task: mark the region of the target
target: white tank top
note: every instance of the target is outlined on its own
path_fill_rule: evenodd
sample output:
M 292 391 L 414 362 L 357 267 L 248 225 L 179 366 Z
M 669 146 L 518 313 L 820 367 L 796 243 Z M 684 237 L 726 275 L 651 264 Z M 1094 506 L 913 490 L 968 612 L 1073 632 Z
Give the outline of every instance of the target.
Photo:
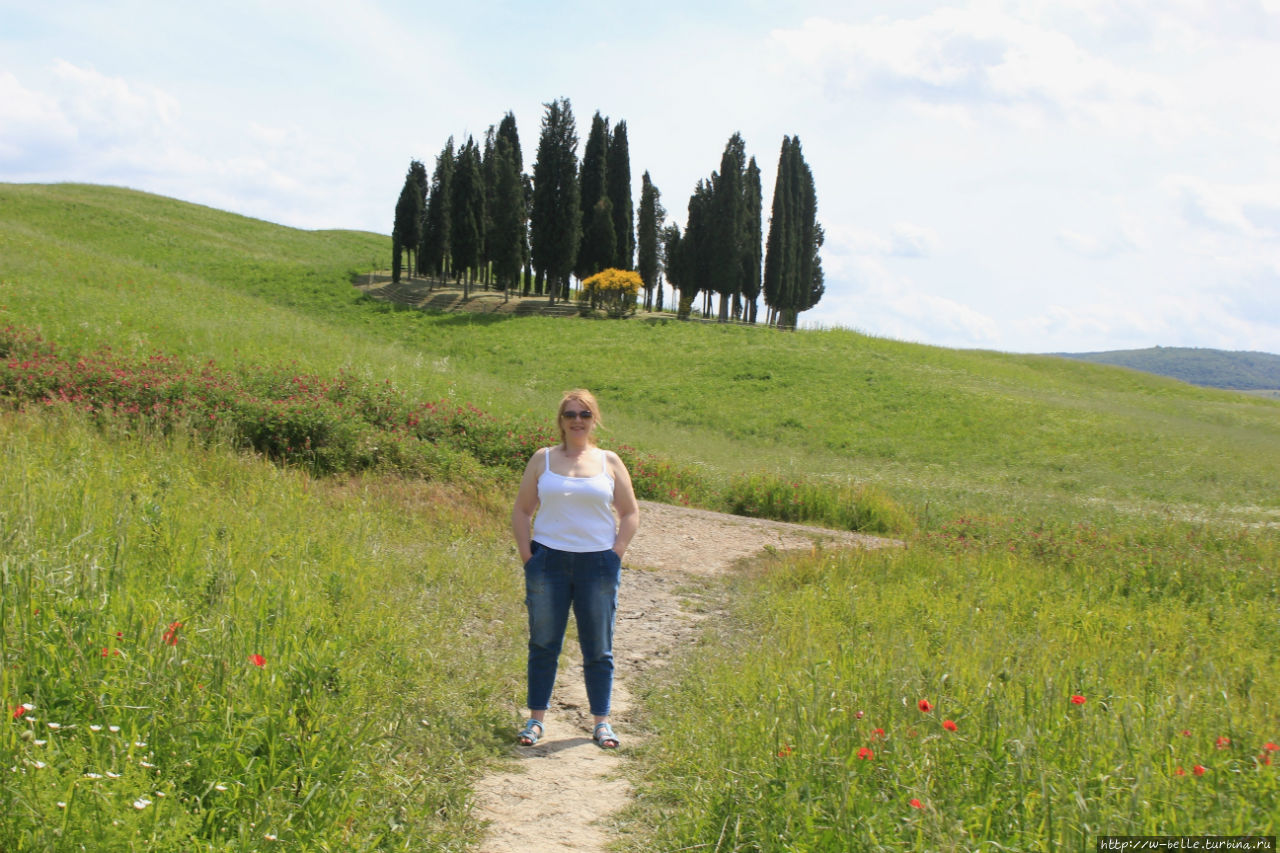
M 550 469 L 551 448 L 547 448 L 544 457 L 546 465 L 538 480 L 538 495 L 540 503 L 533 525 L 533 541 L 557 550 L 580 553 L 602 551 L 610 548 L 615 544 L 617 529 L 612 507 L 614 484 L 603 450 L 597 449 L 601 464 L 601 473 L 590 477 L 570 477 L 557 474 Z

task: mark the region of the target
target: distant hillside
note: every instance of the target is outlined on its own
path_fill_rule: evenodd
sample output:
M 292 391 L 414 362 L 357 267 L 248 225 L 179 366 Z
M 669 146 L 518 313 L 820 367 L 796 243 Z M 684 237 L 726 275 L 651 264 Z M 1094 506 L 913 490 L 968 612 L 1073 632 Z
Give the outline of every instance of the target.
M 1263 352 L 1171 347 L 1156 347 L 1146 349 L 1083 353 L 1058 353 L 1062 357 L 1124 367 L 1177 379 L 1195 385 L 1225 389 L 1254 391 L 1280 389 L 1280 356 Z

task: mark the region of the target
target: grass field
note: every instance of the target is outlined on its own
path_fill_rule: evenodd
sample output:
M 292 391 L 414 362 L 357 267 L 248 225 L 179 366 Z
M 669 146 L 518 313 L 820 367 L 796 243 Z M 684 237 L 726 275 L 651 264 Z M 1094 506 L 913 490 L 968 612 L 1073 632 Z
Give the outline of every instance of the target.
M 779 557 L 734 586 L 732 612 L 660 682 L 644 686 L 648 723 L 660 736 L 639 757 L 640 796 L 623 842 L 638 850 L 815 850 L 868 849 L 1091 849 L 1098 834 L 1274 834 L 1280 815 L 1277 775 L 1277 527 L 1280 504 L 1280 402 L 1049 357 L 941 349 L 834 330 L 798 332 L 685 323 L 425 314 L 362 298 L 351 277 L 384 263 L 390 240 L 373 234 L 296 231 L 166 199 L 101 186 L 0 186 L 0 312 L 8 405 L 0 418 L 4 606 L 0 610 L 0 691 L 10 716 L 0 741 L 3 849 L 260 849 L 268 836 L 310 849 L 462 849 L 477 833 L 466 812 L 469 780 L 505 749 L 505 705 L 517 701 L 522 631 L 504 526 L 513 464 L 542 439 L 561 390 L 590 386 L 604 403 L 608 436 L 652 482 L 652 496 L 784 517 L 796 507 L 852 527 L 873 522 L 910 539 L 900 554 Z

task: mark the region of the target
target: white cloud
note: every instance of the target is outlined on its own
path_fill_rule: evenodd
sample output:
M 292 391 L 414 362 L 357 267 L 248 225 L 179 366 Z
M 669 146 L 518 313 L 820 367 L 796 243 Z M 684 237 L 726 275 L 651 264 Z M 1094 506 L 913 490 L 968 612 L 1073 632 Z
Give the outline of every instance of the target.
M 946 7 L 912 19 L 879 18 L 855 23 L 826 19 L 808 19 L 801 28 L 775 31 L 774 36 L 795 68 L 823 84 L 830 99 L 867 98 L 903 103 L 934 117 L 951 115 L 967 122 L 980 115 L 1030 127 L 1064 120 L 1112 128 L 1124 132 L 1166 132 L 1185 129 L 1186 119 L 1176 112 L 1177 89 L 1164 77 L 1090 53 L 1064 32 L 1052 30 L 995 3 L 976 3 L 966 7 Z

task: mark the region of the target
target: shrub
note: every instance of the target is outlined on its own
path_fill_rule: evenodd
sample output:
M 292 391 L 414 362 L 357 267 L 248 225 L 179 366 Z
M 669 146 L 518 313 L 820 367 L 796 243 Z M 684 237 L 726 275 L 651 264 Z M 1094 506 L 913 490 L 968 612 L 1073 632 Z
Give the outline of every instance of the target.
M 590 300 L 591 304 L 601 306 L 610 318 L 619 318 L 632 314 L 636 311 L 636 298 L 643 284 L 638 272 L 609 268 L 584 280 L 581 298 Z

